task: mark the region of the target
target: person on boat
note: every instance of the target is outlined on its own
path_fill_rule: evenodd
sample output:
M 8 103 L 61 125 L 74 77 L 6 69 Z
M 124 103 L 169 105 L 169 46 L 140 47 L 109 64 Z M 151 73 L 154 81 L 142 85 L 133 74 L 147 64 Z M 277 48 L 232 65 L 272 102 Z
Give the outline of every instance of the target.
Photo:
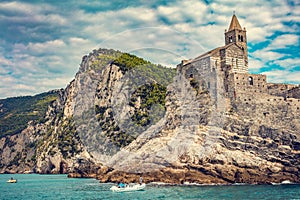
M 120 182 L 118 186 L 120 188 L 125 188 L 126 185 L 124 183 Z
M 139 180 L 140 185 L 142 185 L 143 181 L 142 175 L 141 177 L 140 175 Z

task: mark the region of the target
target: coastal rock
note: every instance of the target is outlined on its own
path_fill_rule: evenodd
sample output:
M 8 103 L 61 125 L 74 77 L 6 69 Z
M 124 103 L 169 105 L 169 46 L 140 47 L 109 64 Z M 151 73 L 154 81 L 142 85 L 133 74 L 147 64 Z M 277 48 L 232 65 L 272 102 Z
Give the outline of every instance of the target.
M 112 182 L 119 183 L 117 182 L 134 183 L 139 183 L 139 177 L 142 177 L 144 182 L 146 183 L 161 182 L 169 184 L 182 184 L 185 182 L 204 184 L 216 184 L 214 183 L 222 184 L 226 184 L 227 182 L 223 180 L 201 172 L 197 170 L 182 168 L 165 168 L 160 170 L 154 170 L 150 172 L 142 173 L 131 173 L 119 171 L 113 171 L 106 173 L 101 173 L 97 174 L 97 178 L 102 182 Z
M 142 173 L 146 181 L 160 181 L 170 183 L 179 183 L 183 181 L 201 183 L 252 183 L 256 184 L 279 183 L 287 179 L 293 182 L 300 182 L 299 169 L 299 155 L 298 146 L 299 134 L 298 130 L 300 120 L 299 115 L 299 110 L 294 110 L 292 105 L 285 101 L 274 102 L 269 100 L 276 97 L 268 94 L 260 95 L 253 99 L 253 94 L 243 94 L 243 98 L 251 99 L 251 103 L 239 99 L 231 100 L 219 94 L 217 101 L 214 96 L 208 92 L 206 87 L 194 87 L 188 77 L 189 68 L 180 68 L 173 82 L 168 88 L 166 100 L 166 113 L 164 118 L 137 137 L 134 141 L 113 156 L 109 166 L 115 170 L 108 173 L 99 175 L 98 178 L 103 182 L 131 181 L 136 180 L 138 175 Z M 194 179 L 186 180 L 182 174 L 195 173 Z M 198 83 L 205 82 L 205 78 L 197 77 Z M 178 169 L 178 168 L 187 170 L 179 171 L 169 169 Z M 219 92 L 224 91 L 219 88 Z

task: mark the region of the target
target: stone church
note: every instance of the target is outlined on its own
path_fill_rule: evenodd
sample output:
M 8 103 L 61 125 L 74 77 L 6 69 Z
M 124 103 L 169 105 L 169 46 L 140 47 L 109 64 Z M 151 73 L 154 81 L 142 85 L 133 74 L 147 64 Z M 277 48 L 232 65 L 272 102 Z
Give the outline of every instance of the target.
M 185 71 L 184 74 L 187 74 L 190 80 L 204 80 L 200 84 L 205 85 L 212 95 L 212 96 L 216 101 L 221 96 L 231 101 L 241 100 L 246 101 L 251 100 L 251 97 L 263 98 L 264 97 L 270 101 L 271 96 L 276 96 L 285 101 L 289 98 L 293 98 L 300 99 L 300 85 L 267 83 L 266 75 L 258 74 L 248 74 L 248 60 L 247 39 L 246 28 L 242 28 L 235 14 L 232 17 L 228 30 L 225 30 L 225 46 L 219 47 L 205 53 L 193 59 L 187 60 L 183 60 L 176 68 L 180 71 Z

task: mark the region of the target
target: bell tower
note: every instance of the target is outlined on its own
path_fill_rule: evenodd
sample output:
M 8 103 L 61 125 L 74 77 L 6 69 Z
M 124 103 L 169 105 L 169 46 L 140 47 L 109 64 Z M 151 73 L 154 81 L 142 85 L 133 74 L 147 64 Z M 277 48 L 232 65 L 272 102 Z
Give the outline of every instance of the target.
M 238 45 L 244 52 L 244 58 L 247 66 L 248 62 L 248 56 L 247 45 L 246 28 L 242 29 L 237 18 L 235 14 L 233 14 L 230 25 L 228 30 L 229 31 L 225 30 L 225 45 L 227 45 L 231 43 L 234 43 Z

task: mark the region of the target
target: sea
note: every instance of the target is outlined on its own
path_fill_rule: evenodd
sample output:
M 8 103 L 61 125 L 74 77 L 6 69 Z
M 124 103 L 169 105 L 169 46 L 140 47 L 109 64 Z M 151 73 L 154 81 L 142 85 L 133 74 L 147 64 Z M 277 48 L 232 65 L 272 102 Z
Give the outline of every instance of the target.
M 118 193 L 110 191 L 110 187 L 114 185 L 113 183 L 100 183 L 96 179 L 74 178 L 67 178 L 67 175 L 50 175 L 28 174 L 0 174 L 0 200 L 12 200 L 20 199 L 24 200 L 53 199 L 73 199 L 71 200 L 91 199 L 134 200 L 132 199 L 143 200 L 153 200 L 151 199 L 167 200 L 188 199 L 199 200 L 203 199 L 208 200 L 245 200 L 249 199 L 258 200 L 266 199 L 271 200 L 277 200 L 300 199 L 300 184 L 269 185 L 217 185 L 213 186 L 193 185 L 175 186 L 155 184 L 148 184 L 145 189 L 141 191 Z M 6 181 L 12 177 L 17 180 L 17 183 L 7 183 Z

